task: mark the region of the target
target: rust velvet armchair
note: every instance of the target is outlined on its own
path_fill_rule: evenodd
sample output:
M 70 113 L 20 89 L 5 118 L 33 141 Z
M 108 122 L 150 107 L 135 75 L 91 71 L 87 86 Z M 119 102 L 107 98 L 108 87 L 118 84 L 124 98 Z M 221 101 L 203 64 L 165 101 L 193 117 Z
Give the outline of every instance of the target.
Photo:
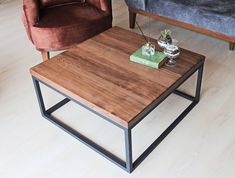
M 41 51 L 43 60 L 49 59 L 49 51 L 63 50 L 75 44 L 79 43 L 100 33 L 112 27 L 112 13 L 111 0 L 23 0 L 23 10 L 22 17 L 24 25 L 26 29 L 27 34 L 30 40 L 35 46 L 37 50 Z

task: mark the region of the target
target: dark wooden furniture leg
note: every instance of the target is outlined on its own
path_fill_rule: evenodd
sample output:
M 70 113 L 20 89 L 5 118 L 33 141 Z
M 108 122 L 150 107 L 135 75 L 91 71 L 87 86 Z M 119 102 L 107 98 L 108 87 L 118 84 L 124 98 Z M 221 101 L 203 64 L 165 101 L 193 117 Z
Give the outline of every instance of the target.
M 48 60 L 50 57 L 50 55 L 48 51 L 43 50 L 42 52 L 41 50 L 42 60 L 44 61 Z
M 235 48 L 235 43 L 231 42 L 229 42 L 229 48 L 230 50 L 234 50 Z
M 131 29 L 134 29 L 135 28 L 136 18 L 136 13 L 132 11 L 129 9 L 129 25 Z

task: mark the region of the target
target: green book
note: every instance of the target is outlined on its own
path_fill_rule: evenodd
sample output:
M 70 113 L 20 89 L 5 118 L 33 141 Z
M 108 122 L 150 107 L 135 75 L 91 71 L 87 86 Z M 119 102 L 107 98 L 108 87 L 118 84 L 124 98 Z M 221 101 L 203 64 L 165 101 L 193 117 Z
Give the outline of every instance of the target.
M 142 48 L 139 49 L 134 53 L 130 56 L 130 61 L 144 65 L 157 69 L 161 67 L 164 64 L 166 57 L 164 53 L 156 51 L 154 55 L 152 56 L 146 56 L 142 55 Z

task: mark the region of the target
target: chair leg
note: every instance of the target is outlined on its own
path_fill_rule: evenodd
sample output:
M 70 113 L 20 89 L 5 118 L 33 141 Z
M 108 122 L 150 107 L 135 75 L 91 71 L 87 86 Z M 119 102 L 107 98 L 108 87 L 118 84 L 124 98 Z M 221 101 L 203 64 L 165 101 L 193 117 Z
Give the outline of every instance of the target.
M 50 59 L 50 55 L 48 51 L 44 50 L 42 51 L 41 52 L 43 62 L 49 59 Z
M 230 50 L 234 50 L 235 48 L 235 43 L 231 42 L 229 42 L 229 48 Z
M 132 30 L 133 29 L 135 28 L 136 18 L 136 13 L 131 11 L 129 8 L 129 26 Z

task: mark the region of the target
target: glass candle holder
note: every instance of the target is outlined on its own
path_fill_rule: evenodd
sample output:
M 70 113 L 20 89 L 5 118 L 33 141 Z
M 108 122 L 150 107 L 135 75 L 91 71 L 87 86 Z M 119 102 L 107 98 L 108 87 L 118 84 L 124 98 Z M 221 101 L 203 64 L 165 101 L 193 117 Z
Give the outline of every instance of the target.
M 154 45 L 150 43 L 146 43 L 143 47 L 142 45 L 142 55 L 145 56 L 153 56 L 155 53 L 155 45 Z
M 178 46 L 176 45 L 170 44 L 172 45 L 167 45 L 164 49 L 164 53 L 168 58 L 167 63 L 166 61 L 166 65 L 170 67 L 174 67 L 176 64 L 176 60 L 175 60 L 180 54 L 180 50 Z

